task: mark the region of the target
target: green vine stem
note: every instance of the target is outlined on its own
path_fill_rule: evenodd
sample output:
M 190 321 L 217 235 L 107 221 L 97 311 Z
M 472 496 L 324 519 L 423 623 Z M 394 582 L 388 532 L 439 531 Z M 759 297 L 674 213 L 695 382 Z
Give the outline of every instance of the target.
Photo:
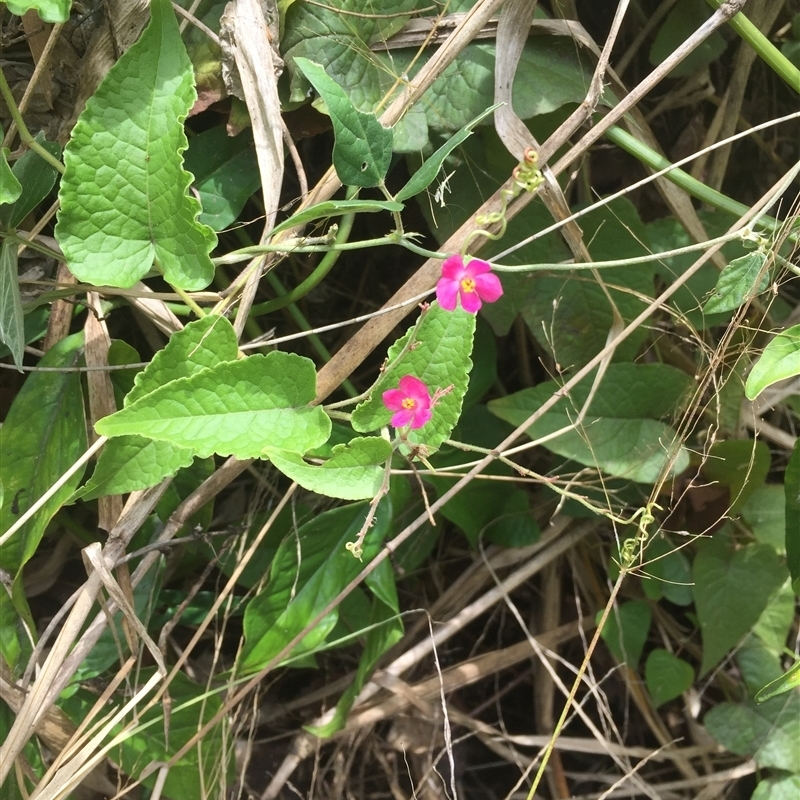
M 7 107 L 16 126 L 21 140 L 33 151 L 37 153 L 43 160 L 49 164 L 61 174 L 64 174 L 64 165 L 44 148 L 31 134 L 23 120 L 4 75 L 0 68 L 0 94 L 6 103 Z
M 729 20 L 728 24 L 758 55 L 768 66 L 796 92 L 800 95 L 800 70 L 776 48 L 750 20 L 744 13 L 740 12 Z M 706 0 L 712 7 L 717 8 L 723 4 L 723 0 Z
M 281 297 L 255 305 L 250 309 L 250 316 L 256 316 L 271 313 L 297 301 L 306 295 L 324 279 L 336 263 L 342 251 L 341 249 L 330 249 L 320 261 L 310 275 L 297 286 Z M 340 245 L 346 243 L 351 232 L 355 217 L 354 212 L 342 216 L 335 239 L 335 245 Z
M 501 208 L 497 211 L 476 216 L 475 221 L 479 226 L 499 225 L 499 229 L 495 234 L 481 226 L 467 236 L 461 249 L 462 255 L 466 255 L 470 244 L 476 237 L 483 236 L 491 240 L 498 240 L 505 234 L 507 225 L 506 214 L 509 202 L 515 198 L 523 191 L 533 194 L 545 180 L 538 168 L 538 153 L 532 148 L 526 148 L 522 161 L 512 171 L 513 182 L 511 187 L 501 190 Z
M 730 198 L 706 185 L 679 168 L 672 168 L 664 176 L 702 202 L 738 217 L 742 216 L 749 211 L 749 207 Z M 655 151 L 640 142 L 624 130 L 612 125 L 606 133 L 607 138 L 641 162 L 655 170 L 670 169 L 670 161 Z M 759 223 L 772 231 L 784 224 L 765 214 L 759 218 Z

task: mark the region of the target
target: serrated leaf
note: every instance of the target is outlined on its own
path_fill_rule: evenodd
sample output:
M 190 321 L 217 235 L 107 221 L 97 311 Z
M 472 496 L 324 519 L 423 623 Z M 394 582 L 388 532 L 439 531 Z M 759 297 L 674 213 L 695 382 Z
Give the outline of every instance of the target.
M 298 454 L 268 448 L 262 453 L 283 473 L 304 488 L 319 494 L 346 500 L 372 499 L 380 490 L 384 474 L 384 464 L 391 457 L 392 448 L 389 442 L 379 437 L 354 438 L 347 444 L 335 445 L 331 457 L 320 466 L 311 466 Z
M 652 617 L 652 613 L 648 602 L 641 600 L 634 600 L 622 604 L 612 610 L 601 633 L 603 639 L 611 652 L 618 661 L 626 663 L 633 671 L 637 668 L 649 631 Z M 598 622 L 603 613 L 601 609 L 597 615 Z
M 769 273 L 763 269 L 767 259 L 766 254 L 760 251 L 754 251 L 734 260 L 725 266 L 720 275 L 714 293 L 705 304 L 704 313 L 719 313 L 734 310 L 765 290 L 769 284 Z
M 94 284 L 130 288 L 150 271 L 155 262 L 170 284 L 186 290 L 200 290 L 210 283 L 215 269 L 208 255 L 217 239 L 209 227 L 198 223 L 199 203 L 186 193 L 192 176 L 183 169 L 181 154 L 188 146 L 182 123 L 196 98 L 191 67 L 169 0 L 155 0 L 151 4 L 151 21 L 140 39 L 115 63 L 81 115 L 65 151 L 65 170 L 59 195 L 61 207 L 55 233 L 69 266 L 78 279 Z
M 395 201 L 365 200 L 334 200 L 320 203 L 298 212 L 272 229 L 271 235 L 296 227 L 318 219 L 324 219 L 351 213 L 373 213 L 381 211 L 398 212 L 403 210 L 403 204 Z
M 11 13 L 21 16 L 30 10 L 36 10 L 43 21 L 53 23 L 65 23 L 68 19 L 72 0 L 4 0 L 6 5 Z
M 703 676 L 745 635 L 758 620 L 774 593 L 778 591 L 787 577 L 785 568 L 773 549 L 767 545 L 751 545 L 735 550 L 725 541 L 725 537 L 718 535 L 713 539 L 700 542 L 693 566 L 693 573 L 695 604 L 702 634 L 703 654 L 699 675 Z
M 189 323 L 180 331 L 173 334 L 164 349 L 156 353 L 149 365 L 135 377 L 134 386 L 125 399 L 125 406 L 129 405 L 172 381 L 193 376 L 203 369 L 215 366 L 219 363 L 236 360 L 238 353 L 238 344 L 235 332 L 228 319 L 217 315 L 208 315 L 202 319 Z
M 429 454 L 437 450 L 450 435 L 459 418 L 472 364 L 470 359 L 476 323 L 475 316 L 459 308 L 453 311 L 445 311 L 435 302 L 427 311 L 419 326 L 411 329 L 390 347 L 387 358 L 389 365 L 371 391 L 370 397 L 354 410 L 351 420 L 352 427 L 359 432 L 369 432 L 389 424 L 392 414 L 382 403 L 382 392 L 397 386 L 401 377 L 411 374 L 426 384 L 432 396 L 436 389 L 454 388 L 443 396 L 435 407 L 430 421 L 420 429 L 409 431 L 408 440 L 412 445 L 424 445 Z M 414 346 L 408 347 L 409 338 L 414 335 Z
M 543 444 L 548 450 L 586 465 L 596 467 L 611 475 L 643 483 L 655 482 L 669 463 L 671 474 L 678 474 L 689 465 L 688 455 L 682 447 L 671 462 L 671 452 L 677 433 L 658 418 L 676 412 L 692 382 L 685 374 L 664 364 L 623 364 L 610 365 L 579 431 L 572 429 Z M 522 424 L 561 388 L 554 380 L 487 403 L 491 412 L 514 425 Z M 527 430 L 527 436 L 536 439 L 573 425 L 588 396 L 592 381 L 591 375 L 558 402 Z
M 759 359 L 753 367 L 746 381 L 745 392 L 747 398 L 752 401 L 769 386 L 777 382 L 800 374 L 800 325 L 796 325 L 780 333 L 766 346 Z
M 648 656 L 645 666 L 645 680 L 655 708 L 679 696 L 685 691 L 689 689 L 694 681 L 694 670 L 688 662 L 661 648 L 656 648 Z
M 774 698 L 758 705 L 751 701 L 741 704 L 723 702 L 711 709 L 703 720 L 705 726 L 712 735 L 731 752 L 752 757 L 760 767 L 772 767 L 794 773 L 800 772 L 800 748 L 796 745 L 800 739 L 800 693 L 793 692 L 786 696 Z
M 54 185 L 57 177 L 57 170 L 33 150 L 28 150 L 14 163 L 13 176 L 22 185 L 22 192 L 15 202 L 0 209 L 0 223 L 11 228 L 15 227 L 48 196 Z M 58 142 L 47 142 L 42 132 L 35 137 L 36 142 L 57 159 L 61 157 L 61 147 Z
M 269 582 L 264 590 L 249 602 L 244 617 L 245 646 L 241 658 L 240 668 L 243 674 L 256 671 L 274 656 L 361 571 L 363 564 L 344 548 L 344 544 L 354 541 L 366 519 L 367 505 L 360 503 L 325 512 L 304 525 L 281 545 L 272 563 Z M 367 563 L 377 554 L 388 531 L 392 516 L 391 500 L 386 496 L 378 506 L 374 525 L 368 530 L 363 549 L 363 561 Z M 309 651 L 324 642 L 338 620 L 338 610 L 334 609 L 297 647 L 293 654 Z
M 222 363 L 189 377 L 172 381 L 139 399 L 117 413 L 99 420 L 96 425 L 97 432 L 108 436 L 135 435 L 166 441 L 190 449 L 201 458 L 214 453 L 245 459 L 258 457 L 268 447 L 303 453 L 324 443 L 330 434 L 330 419 L 321 408 L 308 405 L 315 399 L 316 372 L 311 360 L 289 353 L 273 352 L 265 356 L 257 355 L 238 361 Z
M 454 135 L 421 165 L 404 187 L 395 195 L 395 199 L 400 202 L 404 201 L 418 194 L 427 188 L 436 177 L 445 159 L 453 150 L 464 142 L 472 133 L 474 127 L 502 104 L 497 103 L 491 106 L 468 123 Z
M 138 436 L 121 436 L 109 440 L 104 447 L 91 478 L 86 485 L 75 492 L 70 500 L 83 499 L 87 501 L 99 497 L 127 493 L 156 485 L 165 478 L 174 476 L 181 468 L 189 466 L 194 458 L 193 450 L 176 446 L 168 442 L 151 440 Z
M 3 487 L 3 505 L 0 514 L 0 530 L 5 531 L 57 481 L 86 449 L 85 422 L 79 372 L 41 372 L 30 373 L 16 397 L 0 430 L 0 483 Z M 48 523 L 80 481 L 82 473 L 79 469 L 54 496 L 19 530 L 2 547 L 3 569 L 15 576 L 35 551 Z M 75 334 L 54 345 L 39 362 L 40 367 L 71 367 L 76 365 L 82 350 L 83 334 Z
M 185 167 L 194 177 L 194 185 L 203 208 L 198 220 L 215 231 L 220 231 L 230 225 L 239 215 L 248 198 L 261 186 L 257 160 L 250 130 L 234 137 L 228 136 L 225 126 L 221 125 L 191 137 L 185 159 Z
M 24 319 L 18 280 L 17 259 L 17 244 L 10 239 L 4 239 L 0 245 L 0 339 L 9 349 L 17 369 L 21 372 L 25 342 Z
M 372 188 L 382 183 L 391 162 L 393 136 L 391 130 L 383 127 L 376 117 L 356 110 L 347 94 L 326 72 L 321 65 L 302 57 L 295 57 L 294 61 L 324 100 L 330 114 L 334 129 L 335 141 L 333 153 L 333 163 L 340 180 L 345 185 Z
M 0 148 L 0 205 L 13 203 L 17 200 L 22 191 L 22 187 L 8 163 L 7 157 L 10 152 L 8 148 Z M 0 140 L 4 138 L 4 133 L 2 125 L 0 125 Z

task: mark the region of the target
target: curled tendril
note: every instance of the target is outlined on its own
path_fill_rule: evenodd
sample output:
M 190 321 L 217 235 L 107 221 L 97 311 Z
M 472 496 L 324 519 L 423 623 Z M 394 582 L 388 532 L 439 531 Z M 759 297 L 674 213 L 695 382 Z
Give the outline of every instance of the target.
M 481 228 L 477 229 L 468 237 L 462 249 L 466 253 L 467 246 L 474 236 L 482 235 L 492 240 L 497 240 L 505 234 L 507 223 L 506 215 L 508 203 L 524 191 L 531 193 L 535 192 L 543 182 L 544 178 L 538 167 L 538 154 L 535 149 L 529 147 L 524 152 L 523 159 L 512 171 L 512 186 L 501 190 L 501 208 L 497 211 L 476 216 L 476 222 Z M 495 224 L 500 226 L 496 234 L 482 228 Z

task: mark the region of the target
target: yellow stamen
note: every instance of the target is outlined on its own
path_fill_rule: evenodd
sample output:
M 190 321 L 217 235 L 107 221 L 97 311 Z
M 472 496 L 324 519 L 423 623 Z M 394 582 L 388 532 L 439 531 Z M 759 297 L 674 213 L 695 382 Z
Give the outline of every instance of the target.
M 412 398 L 407 397 L 402 400 L 402 407 L 407 410 L 413 410 L 416 406 L 416 401 Z
M 461 286 L 462 290 L 468 293 L 471 293 L 475 291 L 476 284 L 474 278 L 466 277 L 461 280 Z

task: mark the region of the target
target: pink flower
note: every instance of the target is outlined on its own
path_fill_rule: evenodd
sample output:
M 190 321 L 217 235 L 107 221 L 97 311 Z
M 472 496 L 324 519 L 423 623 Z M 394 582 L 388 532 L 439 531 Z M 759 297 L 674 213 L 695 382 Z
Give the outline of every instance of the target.
M 427 386 L 419 379 L 409 374 L 399 380 L 399 388 L 385 391 L 382 396 L 384 405 L 391 411 L 397 412 L 391 418 L 391 425 L 396 428 L 401 428 L 409 425 L 413 429 L 421 428 L 431 419 L 432 413 L 431 407 L 432 403 Z
M 436 286 L 437 298 L 442 308 L 449 311 L 455 310 L 459 296 L 462 308 L 469 313 L 477 313 L 483 302 L 492 303 L 504 294 L 500 281 L 496 275 L 490 273 L 491 267 L 489 263 L 478 259 L 472 259 L 465 265 L 462 255 L 453 255 L 444 260 L 442 267 L 442 276 Z

